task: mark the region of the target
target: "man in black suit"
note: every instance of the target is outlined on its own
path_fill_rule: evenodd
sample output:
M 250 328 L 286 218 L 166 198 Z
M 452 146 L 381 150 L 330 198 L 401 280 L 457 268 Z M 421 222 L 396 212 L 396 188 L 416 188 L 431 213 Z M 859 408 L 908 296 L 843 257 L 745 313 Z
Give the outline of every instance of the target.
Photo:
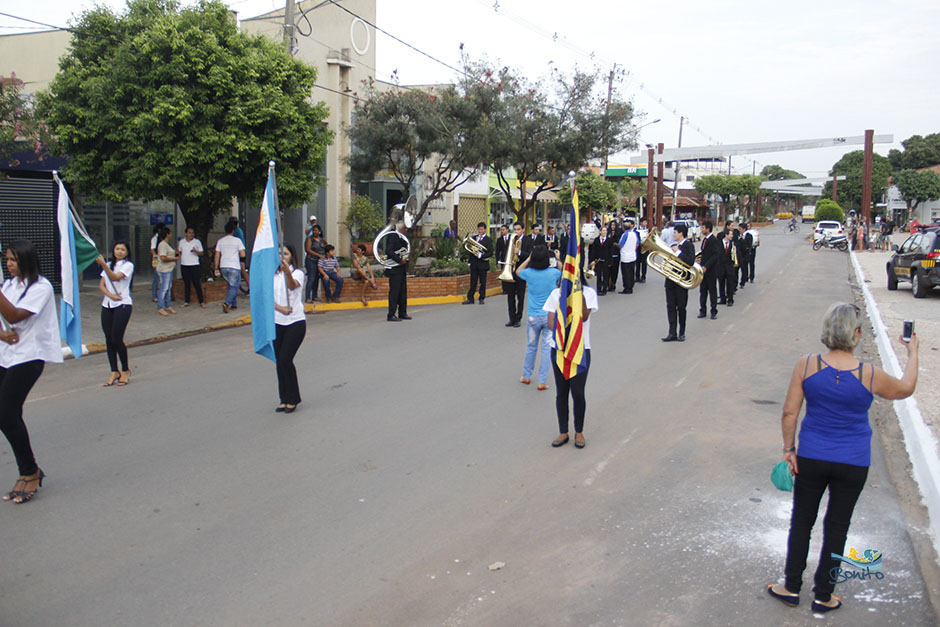
M 669 330 L 667 336 L 661 339 L 665 342 L 685 341 L 685 336 L 688 290 L 667 278 L 665 282 L 666 301 Z M 685 224 L 675 225 L 675 238 L 678 248 L 679 259 L 690 266 L 694 263 L 695 257 L 694 246 L 686 237 L 688 230 Z
M 619 223 L 615 220 L 611 220 L 608 227 L 608 236 L 612 242 L 608 265 L 609 284 L 608 289 L 615 292 L 620 266 L 620 250 L 612 243 L 617 243 L 622 235 L 623 231 Z
M 489 260 L 493 253 L 493 248 L 492 241 L 486 233 L 486 223 L 480 222 L 477 227 L 479 234 L 472 239 L 479 243 L 483 248 L 482 252 L 477 253 L 476 256 L 471 256 L 470 263 L 470 286 L 466 300 L 461 304 L 473 304 L 475 300 L 473 296 L 479 282 L 479 304 L 484 304 L 486 293 L 486 280 L 489 269 Z
M 396 262 L 395 266 L 386 269 L 385 274 L 389 281 L 388 313 L 387 320 L 392 322 L 412 319 L 407 313 L 407 301 L 406 268 L 408 257 L 402 255 L 399 251 L 402 247 L 402 240 L 397 237 L 385 237 L 382 243 L 385 247 L 385 253 L 388 258 Z M 400 221 L 396 225 L 398 231 L 404 233 L 405 229 L 404 222 Z
M 734 296 L 737 283 L 737 274 L 734 262 L 734 256 L 737 255 L 736 249 L 738 245 L 734 240 L 734 230 L 724 230 L 721 242 L 721 248 L 719 257 L 718 274 L 718 280 L 719 304 L 727 304 L 730 308 L 734 303 Z
M 739 257 L 738 257 L 740 268 L 740 282 L 739 287 L 744 288 L 749 279 L 749 272 L 750 262 L 753 246 L 753 238 L 750 232 L 748 232 L 748 225 L 744 222 L 739 222 L 738 227 Z
M 588 254 L 596 275 L 596 283 L 598 295 L 606 295 L 609 286 L 608 279 L 608 265 L 611 254 L 612 240 L 608 237 L 606 227 L 600 228 L 600 234 L 589 247 Z
M 507 294 L 507 300 L 509 316 L 509 322 L 504 326 L 511 327 L 520 327 L 523 314 L 526 288 L 526 283 L 519 278 L 515 271 L 523 261 L 528 258 L 529 251 L 523 253 L 521 245 L 523 230 L 521 223 L 517 222 L 512 226 L 517 239 L 513 246 L 519 250 L 519 254 L 514 265 L 513 276 L 515 282 L 502 282 L 503 292 Z M 506 257 L 508 245 L 511 237 L 507 226 L 503 225 L 501 229 L 501 234 L 496 243 L 496 254 L 497 262 L 501 268 Z
M 713 233 L 713 223 L 705 220 L 702 225 L 703 240 L 701 246 L 702 258 L 700 264 L 705 272 L 700 288 L 700 306 L 698 318 L 705 318 L 709 297 L 711 301 L 711 319 L 717 319 L 717 289 L 716 285 L 721 247 L 719 240 Z

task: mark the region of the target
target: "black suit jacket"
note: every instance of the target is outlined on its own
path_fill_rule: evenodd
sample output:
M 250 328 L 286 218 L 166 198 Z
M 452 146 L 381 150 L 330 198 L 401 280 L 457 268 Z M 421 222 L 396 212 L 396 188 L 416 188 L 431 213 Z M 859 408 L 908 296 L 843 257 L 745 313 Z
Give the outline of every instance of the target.
M 501 235 L 496 238 L 495 245 L 495 256 L 497 260 L 500 264 L 504 261 L 506 253 L 507 244 L 507 240 L 512 236 L 507 234 L 506 239 Z
M 732 250 L 738 245 L 733 239 L 729 244 L 727 251 L 725 249 L 725 242 L 722 238 L 720 242 L 718 267 L 720 275 L 735 268 L 732 261 Z M 740 250 L 738 252 L 739 258 L 739 262 L 741 261 Z
M 608 263 L 612 253 L 613 243 L 612 239 L 608 236 L 602 244 L 600 236 L 590 245 L 588 253 L 589 253 L 589 261 L 601 260 L 605 263 Z
M 493 254 L 493 244 L 491 238 L 484 234 L 478 242 L 484 246 L 485 250 L 482 257 L 471 256 L 470 261 L 471 266 L 474 266 L 478 268 L 489 267 L 489 259 Z M 477 235 L 473 237 L 476 239 Z
M 719 258 L 722 252 L 722 245 L 719 240 L 714 234 L 710 234 L 707 238 L 704 239 L 701 246 L 702 258 L 700 264 L 705 269 L 707 273 L 712 274 L 718 269 L 720 261 Z
M 694 264 L 695 260 L 695 255 L 694 246 L 690 240 L 686 238 L 679 247 L 678 253 L 679 259 L 690 266 Z

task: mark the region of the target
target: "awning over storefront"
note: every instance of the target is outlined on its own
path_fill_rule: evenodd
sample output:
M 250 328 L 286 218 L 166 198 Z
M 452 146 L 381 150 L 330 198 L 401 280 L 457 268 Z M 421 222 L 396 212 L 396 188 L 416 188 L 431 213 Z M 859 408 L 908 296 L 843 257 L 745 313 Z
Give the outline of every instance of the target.
M 647 177 L 647 165 L 612 165 L 607 168 L 606 173 L 606 177 Z
M 537 200 L 541 202 L 558 202 L 558 198 L 555 192 L 548 190 L 544 190 L 538 194 Z M 505 194 L 499 187 L 490 187 L 489 198 L 498 202 L 505 201 Z M 512 188 L 513 199 L 517 201 L 520 200 L 519 190 L 517 186 Z M 531 200 L 533 193 L 531 190 L 526 190 L 526 199 Z

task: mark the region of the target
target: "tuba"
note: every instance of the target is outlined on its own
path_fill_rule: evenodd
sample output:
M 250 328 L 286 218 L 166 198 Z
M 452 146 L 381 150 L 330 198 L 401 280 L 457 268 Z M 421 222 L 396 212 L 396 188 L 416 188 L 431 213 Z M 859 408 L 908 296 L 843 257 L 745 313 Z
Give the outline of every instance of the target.
M 417 206 L 417 198 L 413 195 L 408 198 L 407 202 L 394 205 L 390 217 L 389 223 L 378 233 L 373 242 L 373 255 L 380 264 L 386 268 L 392 268 L 400 264 L 382 252 L 382 239 L 391 236 L 397 236 L 402 244 L 395 252 L 402 258 L 408 257 L 410 253 L 410 240 L 395 227 L 400 218 L 404 223 L 406 228 L 411 228 L 414 222 L 415 210 Z
M 475 257 L 486 252 L 485 246 L 475 240 L 472 233 L 468 233 L 463 240 L 463 247 L 469 254 Z
M 700 265 L 696 262 L 691 266 L 680 260 L 678 256 L 658 235 L 656 230 L 652 229 L 641 247 L 641 252 L 649 253 L 647 259 L 649 267 L 685 289 L 694 289 L 700 285 L 704 277 L 704 272 Z
M 521 245 L 521 239 L 516 233 L 512 233 L 508 242 L 506 256 L 504 260 L 503 269 L 498 278 L 503 282 L 515 282 L 513 276 L 519 257 Z

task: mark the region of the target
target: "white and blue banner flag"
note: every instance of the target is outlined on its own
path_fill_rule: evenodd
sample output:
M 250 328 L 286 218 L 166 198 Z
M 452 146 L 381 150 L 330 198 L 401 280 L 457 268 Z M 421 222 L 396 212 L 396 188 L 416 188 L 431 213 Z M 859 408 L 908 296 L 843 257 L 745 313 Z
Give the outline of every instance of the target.
M 270 167 L 251 255 L 249 275 L 250 289 L 250 308 L 255 352 L 276 362 L 273 344 L 275 337 L 274 277 L 280 262 L 278 247 L 276 189 L 273 166 Z
M 56 176 L 59 188 L 57 211 L 57 221 L 60 238 L 61 298 L 60 309 L 60 337 L 66 342 L 75 358 L 82 356 L 82 335 L 79 290 L 79 274 L 95 261 L 98 256 L 97 248 L 83 227 L 71 212 L 69 197 L 62 181 Z

